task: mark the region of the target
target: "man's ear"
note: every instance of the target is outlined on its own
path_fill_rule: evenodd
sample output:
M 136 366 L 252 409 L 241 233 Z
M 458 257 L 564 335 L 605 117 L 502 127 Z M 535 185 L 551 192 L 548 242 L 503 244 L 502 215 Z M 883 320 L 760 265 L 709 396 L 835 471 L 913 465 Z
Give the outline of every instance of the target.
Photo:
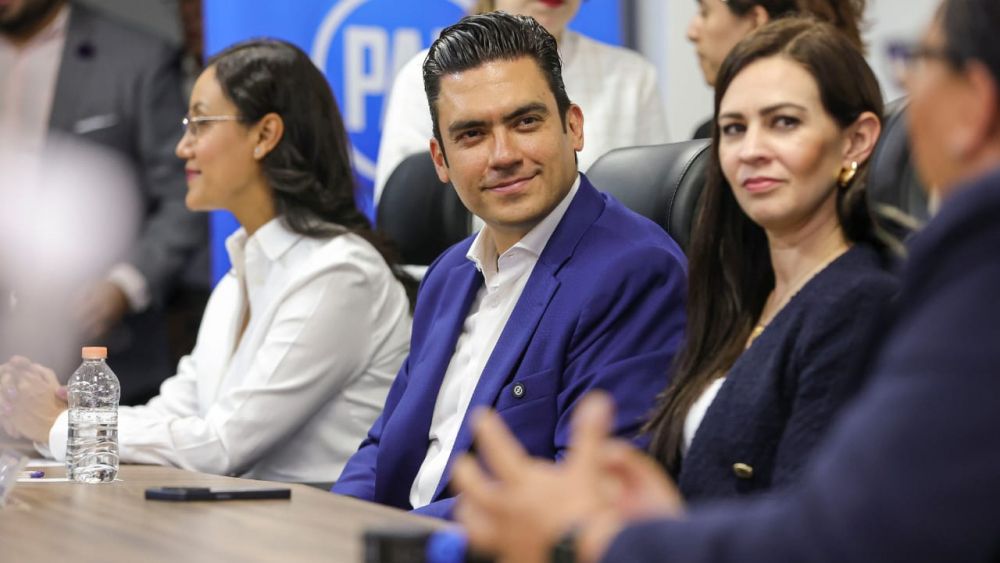
M 962 153 L 971 154 L 987 145 L 994 144 L 1000 137 L 1000 110 L 997 105 L 1000 101 L 1000 87 L 990 71 L 982 62 L 971 60 L 965 63 L 965 79 L 968 95 L 964 96 L 968 117 L 963 124 L 968 134 L 962 137 L 961 147 Z
M 566 120 L 566 129 L 571 138 L 574 150 L 578 152 L 582 150 L 584 146 L 584 116 L 581 108 L 575 104 L 571 104 L 567 111 Z
M 770 22 L 770 17 L 766 9 L 759 4 L 755 4 L 751 9 L 744 17 L 750 18 L 752 22 L 752 28 L 755 30 Z
M 281 139 L 283 135 L 284 126 L 282 118 L 276 113 L 272 113 L 267 114 L 260 119 L 255 127 L 257 137 L 253 154 L 255 159 L 259 161 L 272 151 Z
M 448 183 L 450 180 L 448 169 L 447 159 L 445 155 L 443 147 L 439 143 L 436 137 L 432 137 L 430 141 L 430 147 L 431 157 L 434 164 L 437 175 L 439 179 L 442 183 Z

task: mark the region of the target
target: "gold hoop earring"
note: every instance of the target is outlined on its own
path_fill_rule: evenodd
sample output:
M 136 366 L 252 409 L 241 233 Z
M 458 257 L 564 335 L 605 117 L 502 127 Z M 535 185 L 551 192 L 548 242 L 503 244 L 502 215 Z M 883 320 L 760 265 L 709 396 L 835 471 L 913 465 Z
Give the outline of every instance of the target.
M 849 166 L 843 167 L 837 177 L 837 186 L 843 189 L 848 187 L 856 175 L 859 166 L 856 161 L 852 161 Z

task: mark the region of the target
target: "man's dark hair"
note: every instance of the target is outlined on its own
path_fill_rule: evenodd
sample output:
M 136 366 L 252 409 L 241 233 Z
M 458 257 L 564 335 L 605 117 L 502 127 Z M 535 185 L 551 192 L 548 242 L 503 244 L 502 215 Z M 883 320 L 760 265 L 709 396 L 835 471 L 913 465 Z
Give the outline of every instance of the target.
M 996 81 L 1000 82 L 1000 43 L 995 40 L 997 30 L 1000 25 L 1000 3 L 995 0 L 948 0 L 940 6 L 938 14 L 944 33 L 947 52 L 954 65 L 958 66 L 969 60 L 978 60 L 987 67 Z
M 567 112 L 571 104 L 564 85 L 561 72 L 562 66 L 555 38 L 531 17 L 511 15 L 500 11 L 484 14 L 468 16 L 442 31 L 439 37 L 431 46 L 423 65 L 424 86 L 430 108 L 434 135 L 443 150 L 443 140 L 439 129 L 437 103 L 440 92 L 440 82 L 443 75 L 457 73 L 476 68 L 486 63 L 500 60 L 511 61 L 524 57 L 534 59 L 545 78 L 555 98 L 557 107 L 565 130 Z

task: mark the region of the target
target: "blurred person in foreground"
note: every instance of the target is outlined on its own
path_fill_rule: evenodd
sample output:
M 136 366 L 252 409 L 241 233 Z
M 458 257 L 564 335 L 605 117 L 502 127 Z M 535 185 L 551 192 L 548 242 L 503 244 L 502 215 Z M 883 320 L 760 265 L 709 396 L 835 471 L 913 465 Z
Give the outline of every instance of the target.
M 356 206 L 345 130 L 329 85 L 304 52 L 288 43 L 259 39 L 233 46 L 214 57 L 195 83 L 185 124 L 186 130 L 175 151 L 186 164 L 188 207 L 201 211 L 222 209 L 232 212 L 242 226 L 225 241 L 233 267 L 212 292 L 193 352 L 181 360 L 176 373 L 146 405 L 119 409 L 120 459 L 124 462 L 172 465 L 195 471 L 281 481 L 327 482 L 336 477 L 380 411 L 394 376 L 409 349 L 410 309 L 407 293 L 387 247 Z M 66 405 L 51 370 L 21 357 L 0 366 L 0 405 L 7 430 L 29 437 L 58 460 L 65 457 L 67 430 Z
M 65 0 L 5 0 L 0 7 L 0 152 L 17 161 L 37 159 L 51 144 L 88 143 L 114 152 L 135 179 L 124 201 L 104 200 L 108 210 L 138 203 L 141 221 L 138 233 L 125 239 L 131 248 L 86 285 L 73 290 L 74 298 L 68 306 L 74 318 L 65 324 L 78 324 L 81 342 L 110 347 L 109 360 L 123 380 L 123 403 L 134 404 L 148 400 L 171 371 L 165 312 L 166 304 L 194 251 L 207 245 L 207 219 L 184 208 L 184 169 L 172 152 L 180 135 L 175 122 L 184 114 L 177 49 L 160 39 L 133 28 L 83 4 Z M 0 354 L 29 354 L 52 366 L 63 381 L 79 360 L 76 346 L 56 348 L 43 336 L 31 342 L 0 343 Z M 32 280 L 25 286 L 7 288 L 26 306 L 31 306 Z M 59 148 L 45 153 L 44 167 L 63 166 L 51 157 L 68 153 Z M 38 224 L 48 221 L 42 215 L 51 211 L 38 208 Z M 16 190 L 33 191 L 38 187 L 22 183 Z M 78 173 L 88 176 L 85 162 Z
M 629 446 L 606 437 L 612 403 L 599 395 L 581 405 L 574 420 L 574 437 L 567 461 L 559 465 L 528 459 L 494 414 L 485 414 L 477 423 L 478 450 L 493 473 L 492 478 L 466 458 L 454 472 L 463 500 L 457 515 L 480 550 L 501 554 L 502 561 L 545 561 L 561 536 L 557 551 L 576 551 L 577 561 L 675 561 L 986 562 L 1000 558 L 1000 483 L 996 480 L 1000 459 L 1000 413 L 996 398 L 1000 392 L 1000 299 L 995 298 L 1000 281 L 1000 44 L 993 40 L 1000 29 L 1000 4 L 992 0 L 945 0 L 921 43 L 897 50 L 909 95 L 910 134 L 918 169 L 943 200 L 939 213 L 910 243 L 900 295 L 878 341 L 872 343 L 871 380 L 837 423 L 797 486 L 752 501 L 734 500 L 685 510 L 674 485 L 654 463 Z

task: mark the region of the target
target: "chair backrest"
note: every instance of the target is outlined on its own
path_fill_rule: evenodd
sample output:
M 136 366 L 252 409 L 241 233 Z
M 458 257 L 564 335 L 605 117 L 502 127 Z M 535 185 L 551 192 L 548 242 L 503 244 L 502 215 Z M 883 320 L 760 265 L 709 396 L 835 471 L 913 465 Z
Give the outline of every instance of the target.
M 439 182 L 429 151 L 409 156 L 398 165 L 386 182 L 378 204 L 376 224 L 395 244 L 403 264 L 427 266 L 447 248 L 467 237 L 470 231 L 471 216 L 450 184 Z
M 587 176 L 597 188 L 613 196 L 629 208 L 661 225 L 685 251 L 688 246 L 697 203 L 704 184 L 710 153 L 708 149 L 711 140 L 699 139 L 668 144 L 632 147 L 613 150 L 599 158 L 587 171 Z
M 929 219 L 928 197 L 924 186 L 912 162 L 905 111 L 907 104 L 907 98 L 900 98 L 886 105 L 881 135 L 869 163 L 867 191 L 871 207 L 879 223 L 893 234 L 902 239 L 918 226 Z

